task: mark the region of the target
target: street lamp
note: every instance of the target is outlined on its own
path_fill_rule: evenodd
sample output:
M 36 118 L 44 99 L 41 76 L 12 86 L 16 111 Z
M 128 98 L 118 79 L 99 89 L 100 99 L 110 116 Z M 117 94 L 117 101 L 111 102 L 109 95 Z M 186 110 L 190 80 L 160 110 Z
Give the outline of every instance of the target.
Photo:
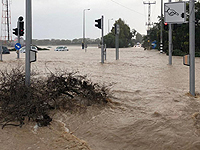
M 84 9 L 83 12 L 83 35 L 82 48 L 83 49 L 88 46 L 86 46 L 85 33 L 85 11 L 87 10 L 91 10 L 89 9 Z
M 110 31 L 110 26 L 109 21 L 114 19 L 112 18 L 113 19 L 108 19 L 108 34 Z

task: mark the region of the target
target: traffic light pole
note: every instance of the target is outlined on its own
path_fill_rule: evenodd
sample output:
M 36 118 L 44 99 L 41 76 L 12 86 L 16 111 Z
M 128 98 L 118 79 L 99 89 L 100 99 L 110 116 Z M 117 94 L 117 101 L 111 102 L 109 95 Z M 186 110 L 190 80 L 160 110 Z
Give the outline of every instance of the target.
M 116 60 L 120 59 L 119 58 L 119 26 L 117 23 L 115 26 L 115 40 L 116 54 Z
M 32 6 L 31 4 L 32 0 L 26 0 L 26 54 L 25 63 L 26 61 L 25 68 L 25 84 L 26 86 L 30 86 L 30 54 L 31 44 L 32 36 L 31 38 L 32 34 L 32 26 L 31 28 L 32 24 L 31 25 L 32 21 L 32 14 L 31 16 L 32 12 L 31 14 L 32 10 Z
M 18 19 L 17 23 L 18 35 L 18 43 L 20 43 L 20 33 L 19 35 L 20 31 L 19 18 Z M 19 50 L 17 50 L 17 59 L 19 59 Z
M 160 53 L 163 53 L 163 0 L 161 0 L 161 18 L 160 29 L 161 27 L 160 34 Z
M 103 43 L 104 30 L 103 31 L 104 27 L 104 23 L 103 25 L 104 21 L 103 20 L 104 17 L 102 15 L 101 23 L 102 35 L 102 39 L 101 52 L 101 62 L 103 65 L 104 61 L 104 41 Z

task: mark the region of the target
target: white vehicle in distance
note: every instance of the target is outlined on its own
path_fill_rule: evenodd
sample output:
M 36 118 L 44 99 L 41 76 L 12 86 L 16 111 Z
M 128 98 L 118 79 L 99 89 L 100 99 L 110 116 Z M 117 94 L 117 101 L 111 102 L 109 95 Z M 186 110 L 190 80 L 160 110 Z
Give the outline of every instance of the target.
M 18 51 L 21 53 L 25 53 L 26 51 L 26 47 L 25 46 L 23 47 Z M 38 52 L 38 50 L 36 46 L 31 46 L 31 50 L 34 51 Z
M 57 48 L 53 51 L 68 51 L 68 48 L 65 46 L 60 46 L 56 47 Z

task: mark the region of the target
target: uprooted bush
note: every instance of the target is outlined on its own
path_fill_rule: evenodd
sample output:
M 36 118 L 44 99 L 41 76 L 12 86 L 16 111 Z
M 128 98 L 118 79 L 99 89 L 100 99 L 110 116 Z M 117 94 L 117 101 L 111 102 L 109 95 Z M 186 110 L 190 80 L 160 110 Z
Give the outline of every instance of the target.
M 44 126 L 49 125 L 52 119 L 48 115 L 51 109 L 73 110 L 79 108 L 85 108 L 88 106 L 95 104 L 107 104 L 109 95 L 109 90 L 108 86 L 96 84 L 87 79 L 87 76 L 78 75 L 78 72 L 73 72 L 61 71 L 55 74 L 51 72 L 48 76 L 44 77 L 34 74 L 31 77 L 31 82 L 30 86 L 25 86 L 25 74 L 24 70 L 21 66 L 20 68 L 15 68 L 10 71 L 4 70 L 0 72 L 0 120 L 3 128 L 7 125 L 21 126 L 25 123 L 25 119 L 36 121 L 39 126 Z M 18 122 L 18 124 L 15 123 Z

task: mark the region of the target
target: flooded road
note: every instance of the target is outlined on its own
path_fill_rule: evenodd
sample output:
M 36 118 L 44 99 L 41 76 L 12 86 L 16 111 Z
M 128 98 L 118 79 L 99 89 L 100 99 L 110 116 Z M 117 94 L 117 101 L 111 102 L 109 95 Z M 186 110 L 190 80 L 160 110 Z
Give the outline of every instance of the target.
M 147 50 L 145 51 L 141 48 L 130 48 L 120 49 L 120 59 L 115 61 L 115 49 L 107 49 L 107 59 L 104 64 L 100 64 L 100 49 L 93 47 L 89 47 L 86 52 L 78 47 L 70 46 L 69 51 L 61 52 L 55 52 L 53 47 L 48 51 L 38 51 L 38 61 L 32 64 L 32 68 L 37 70 L 45 74 L 50 70 L 55 71 L 58 69 L 73 71 L 78 71 L 83 75 L 87 74 L 92 81 L 108 85 L 111 83 L 113 84 L 111 90 L 113 97 L 112 99 L 113 103 L 105 107 L 92 106 L 88 108 L 87 112 L 80 114 L 62 113 L 58 116 L 77 137 L 86 141 L 93 150 L 181 150 L 200 150 L 200 131 L 198 127 L 194 125 L 193 114 L 200 111 L 200 98 L 197 96 L 196 98 L 192 97 L 187 94 L 189 90 L 189 66 L 183 66 L 182 57 L 173 57 L 173 65 L 168 65 L 168 56 L 161 54 L 157 51 L 153 50 Z M 2 68 L 14 62 L 24 63 L 25 59 L 25 54 L 21 54 L 20 60 L 16 60 L 16 55 L 13 51 L 10 55 L 3 55 Z M 196 93 L 200 92 L 200 58 L 196 58 Z

